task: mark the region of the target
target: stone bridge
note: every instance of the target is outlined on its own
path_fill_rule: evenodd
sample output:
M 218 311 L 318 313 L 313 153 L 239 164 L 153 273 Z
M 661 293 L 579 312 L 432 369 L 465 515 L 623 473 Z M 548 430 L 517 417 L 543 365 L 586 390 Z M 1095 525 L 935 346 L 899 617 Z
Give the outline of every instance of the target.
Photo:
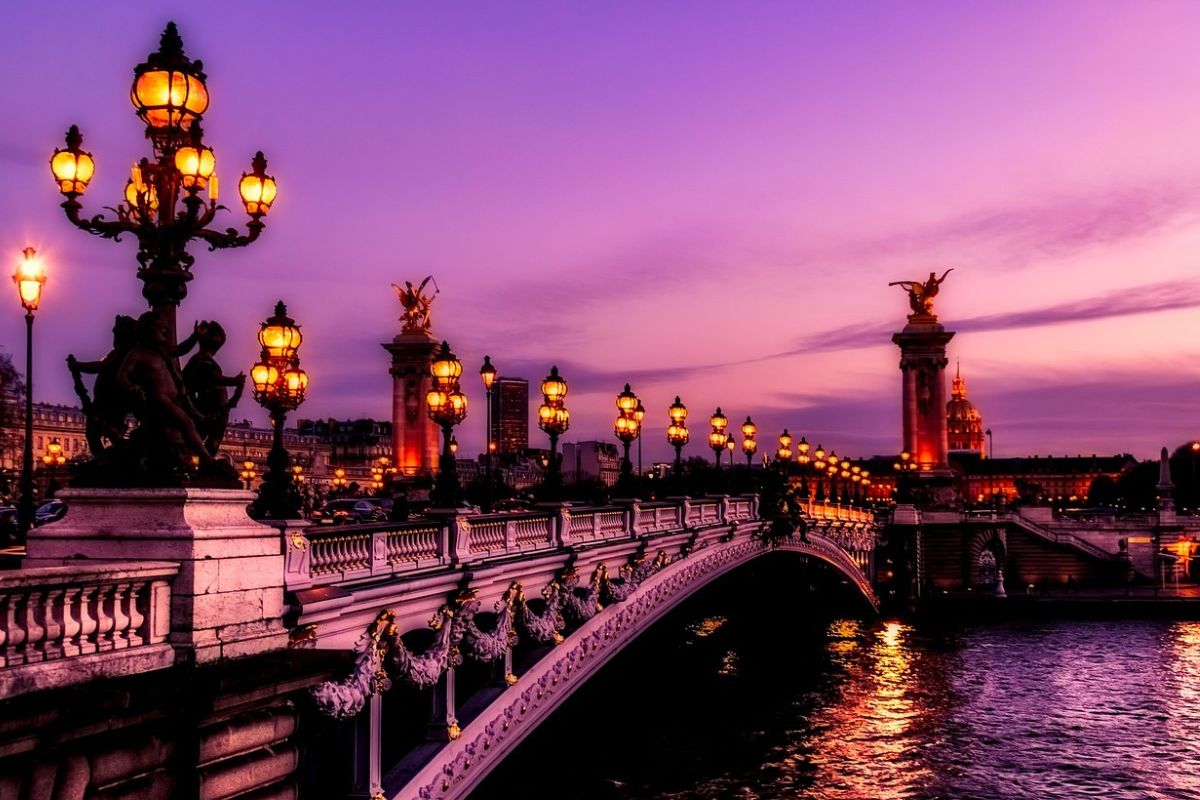
M 698 589 L 734 568 L 774 551 L 790 551 L 830 565 L 877 608 L 871 580 L 876 533 L 874 514 L 862 510 L 811 502 L 805 509 L 807 531 L 776 543 L 764 540 L 756 496 L 691 499 L 590 508 L 563 505 L 533 513 L 473 516 L 399 524 L 294 530 L 287 533 L 287 584 L 293 603 L 293 638 L 315 648 L 354 649 L 355 665 L 345 677 L 316 686 L 312 694 L 322 712 L 338 718 L 355 718 L 358 741 L 357 792 L 366 797 L 448 798 L 465 796 L 498 762 L 580 685 L 649 626 Z M 384 716 L 381 694 L 394 680 L 433 690 L 435 711 L 431 740 L 394 765 L 383 763 Z M 496 685 L 477 691 L 460 706 L 455 677 L 466 659 L 498 665 Z M 424 646 L 418 651 L 410 641 L 422 630 Z
M 778 550 L 828 565 L 872 605 L 877 524 L 872 511 L 812 502 L 801 508 L 805 525 L 790 538 L 765 537 L 757 496 L 723 496 L 590 507 L 560 504 L 525 513 L 478 515 L 456 513 L 372 526 L 316 527 L 288 521 L 271 528 L 246 519 L 247 491 L 189 490 L 67 490 L 73 510 L 64 521 L 35 529 L 23 568 L 0 573 L 0 695 L 13 725 L 0 727 L 0 797 L 20 786 L 74 786 L 61 797 L 83 797 L 98 786 L 133 788 L 154 780 L 150 798 L 190 795 L 215 800 L 254 791 L 291 798 L 304 770 L 305 731 L 330 730 L 351 754 L 320 753 L 339 776 L 350 758 L 354 797 L 460 798 L 581 684 L 648 627 L 694 592 L 738 566 Z M 109 717 L 108 729 L 123 731 L 115 751 L 87 725 L 45 729 L 38 721 L 39 697 L 77 698 L 90 682 L 104 679 L 109 687 L 128 686 L 132 697 L 169 698 L 140 711 Z M 384 698 L 392 683 L 408 687 Z

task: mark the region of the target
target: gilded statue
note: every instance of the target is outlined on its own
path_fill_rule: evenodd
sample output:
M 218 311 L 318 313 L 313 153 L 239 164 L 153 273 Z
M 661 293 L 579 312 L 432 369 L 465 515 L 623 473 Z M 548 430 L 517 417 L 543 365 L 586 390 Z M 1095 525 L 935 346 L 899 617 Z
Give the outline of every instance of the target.
M 421 333 L 429 331 L 431 324 L 431 303 L 440 291 L 432 275 L 428 275 L 416 288 L 410 281 L 405 281 L 404 288 L 396 284 L 392 284 L 404 309 L 403 313 L 400 319 L 402 323 L 402 333 Z M 431 295 L 424 294 L 424 289 L 432 280 L 435 292 Z
M 900 286 L 908 292 L 910 305 L 912 312 L 909 316 L 910 320 L 918 318 L 937 320 L 933 310 L 933 298 L 938 294 L 939 288 L 953 268 L 945 270 L 940 278 L 936 276 L 936 272 L 931 272 L 927 281 L 898 281 L 889 283 L 888 286 Z

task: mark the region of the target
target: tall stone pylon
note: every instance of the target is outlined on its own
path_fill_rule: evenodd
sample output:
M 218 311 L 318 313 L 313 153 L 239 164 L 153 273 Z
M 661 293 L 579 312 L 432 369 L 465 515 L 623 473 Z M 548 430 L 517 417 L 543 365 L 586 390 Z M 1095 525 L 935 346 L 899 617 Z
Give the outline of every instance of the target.
M 425 295 L 423 289 L 433 279 L 430 275 L 417 287 L 406 281 L 404 287 L 393 284 L 404 310 L 400 319 L 401 331 L 391 341 L 381 344 L 391 355 L 390 373 L 393 378 L 392 429 L 393 465 L 400 475 L 408 477 L 431 476 L 437 469 L 439 448 L 437 427 L 425 412 L 426 394 L 433 386 L 429 369 L 438 341 L 431 331 L 431 304 L 437 293 Z
M 904 328 L 893 335 L 892 340 L 899 346 L 901 353 L 899 365 L 902 373 L 902 446 L 920 470 L 920 476 L 950 477 L 946 410 L 945 369 L 948 364 L 945 347 L 955 333 L 944 329 L 934 312 L 932 300 L 949 270 L 939 279 L 932 271 L 927 281 L 900 281 L 888 285 L 899 285 L 908 290 L 911 310 Z

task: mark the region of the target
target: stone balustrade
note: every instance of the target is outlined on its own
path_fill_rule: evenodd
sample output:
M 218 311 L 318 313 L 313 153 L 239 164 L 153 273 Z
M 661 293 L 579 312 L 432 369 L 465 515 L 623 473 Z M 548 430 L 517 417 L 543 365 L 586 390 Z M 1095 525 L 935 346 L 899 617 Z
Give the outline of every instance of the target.
M 36 567 L 0 573 L 0 699 L 31 690 L 82 682 L 98 676 L 110 677 L 167 666 L 174 662 L 174 650 L 165 642 L 170 631 L 171 601 L 170 583 L 179 570 L 178 564 L 163 562 L 87 562 L 78 566 Z
M 456 515 L 405 522 L 332 527 L 308 527 L 289 531 L 285 587 L 293 591 L 314 586 L 348 583 L 390 575 L 476 563 L 528 553 L 547 552 L 566 547 L 580 547 L 655 534 L 758 519 L 758 496 L 683 498 L 651 502 L 626 501 L 617 506 L 579 507 L 563 504 L 547 510 L 514 514 Z M 846 506 L 809 502 L 804 509 L 808 517 L 830 535 L 838 535 L 853 552 L 873 547 L 873 512 Z

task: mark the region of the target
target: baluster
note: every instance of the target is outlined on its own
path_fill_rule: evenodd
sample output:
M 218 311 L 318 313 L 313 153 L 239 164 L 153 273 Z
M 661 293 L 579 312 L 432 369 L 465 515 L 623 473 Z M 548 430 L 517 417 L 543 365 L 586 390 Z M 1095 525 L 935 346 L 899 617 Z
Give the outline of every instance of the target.
M 98 586 L 85 586 L 80 589 L 79 608 L 80 629 L 77 642 L 80 654 L 88 654 L 96 651 L 96 645 L 93 638 L 98 626 L 98 616 L 96 608 L 98 604 Z
M 114 649 L 123 649 L 129 646 L 128 632 L 129 620 L 126 605 L 126 598 L 129 588 L 129 583 L 120 583 L 115 586 L 112 605 L 114 621 L 112 633 L 112 638 Z
M 26 637 L 26 633 L 20 623 L 20 606 L 26 600 L 22 594 L 14 594 L 8 596 L 3 606 L 0 606 L 0 625 L 5 631 L 4 637 L 5 643 L 2 662 L 7 666 L 23 663 L 23 658 L 21 654 L 21 647 Z
M 40 649 L 45 630 L 39 618 L 42 612 L 42 591 L 34 589 L 30 591 L 22 608 L 23 616 L 22 621 L 26 634 L 26 638 L 23 650 L 24 661 L 30 663 L 43 660 L 44 656 Z
M 108 651 L 114 648 L 112 635 L 115 619 L 113 605 L 116 586 L 110 584 L 100 587 L 96 606 L 97 614 L 96 646 L 98 651 Z
M 143 631 L 145 616 L 141 607 L 145 596 L 146 583 L 137 583 L 131 585 L 128 597 L 129 625 L 129 631 L 128 635 L 130 646 L 138 646 L 145 642 L 146 637 Z
M 64 588 L 55 588 L 47 591 L 42 604 L 42 618 L 45 630 L 42 646 L 42 651 L 46 660 L 60 658 L 63 652 L 62 643 L 62 637 L 64 629 L 64 605 L 63 600 Z
M 81 587 L 67 587 L 64 593 L 62 605 L 63 622 L 62 637 L 62 655 L 68 657 L 80 654 L 79 637 L 81 626 L 80 604 L 82 593 Z

